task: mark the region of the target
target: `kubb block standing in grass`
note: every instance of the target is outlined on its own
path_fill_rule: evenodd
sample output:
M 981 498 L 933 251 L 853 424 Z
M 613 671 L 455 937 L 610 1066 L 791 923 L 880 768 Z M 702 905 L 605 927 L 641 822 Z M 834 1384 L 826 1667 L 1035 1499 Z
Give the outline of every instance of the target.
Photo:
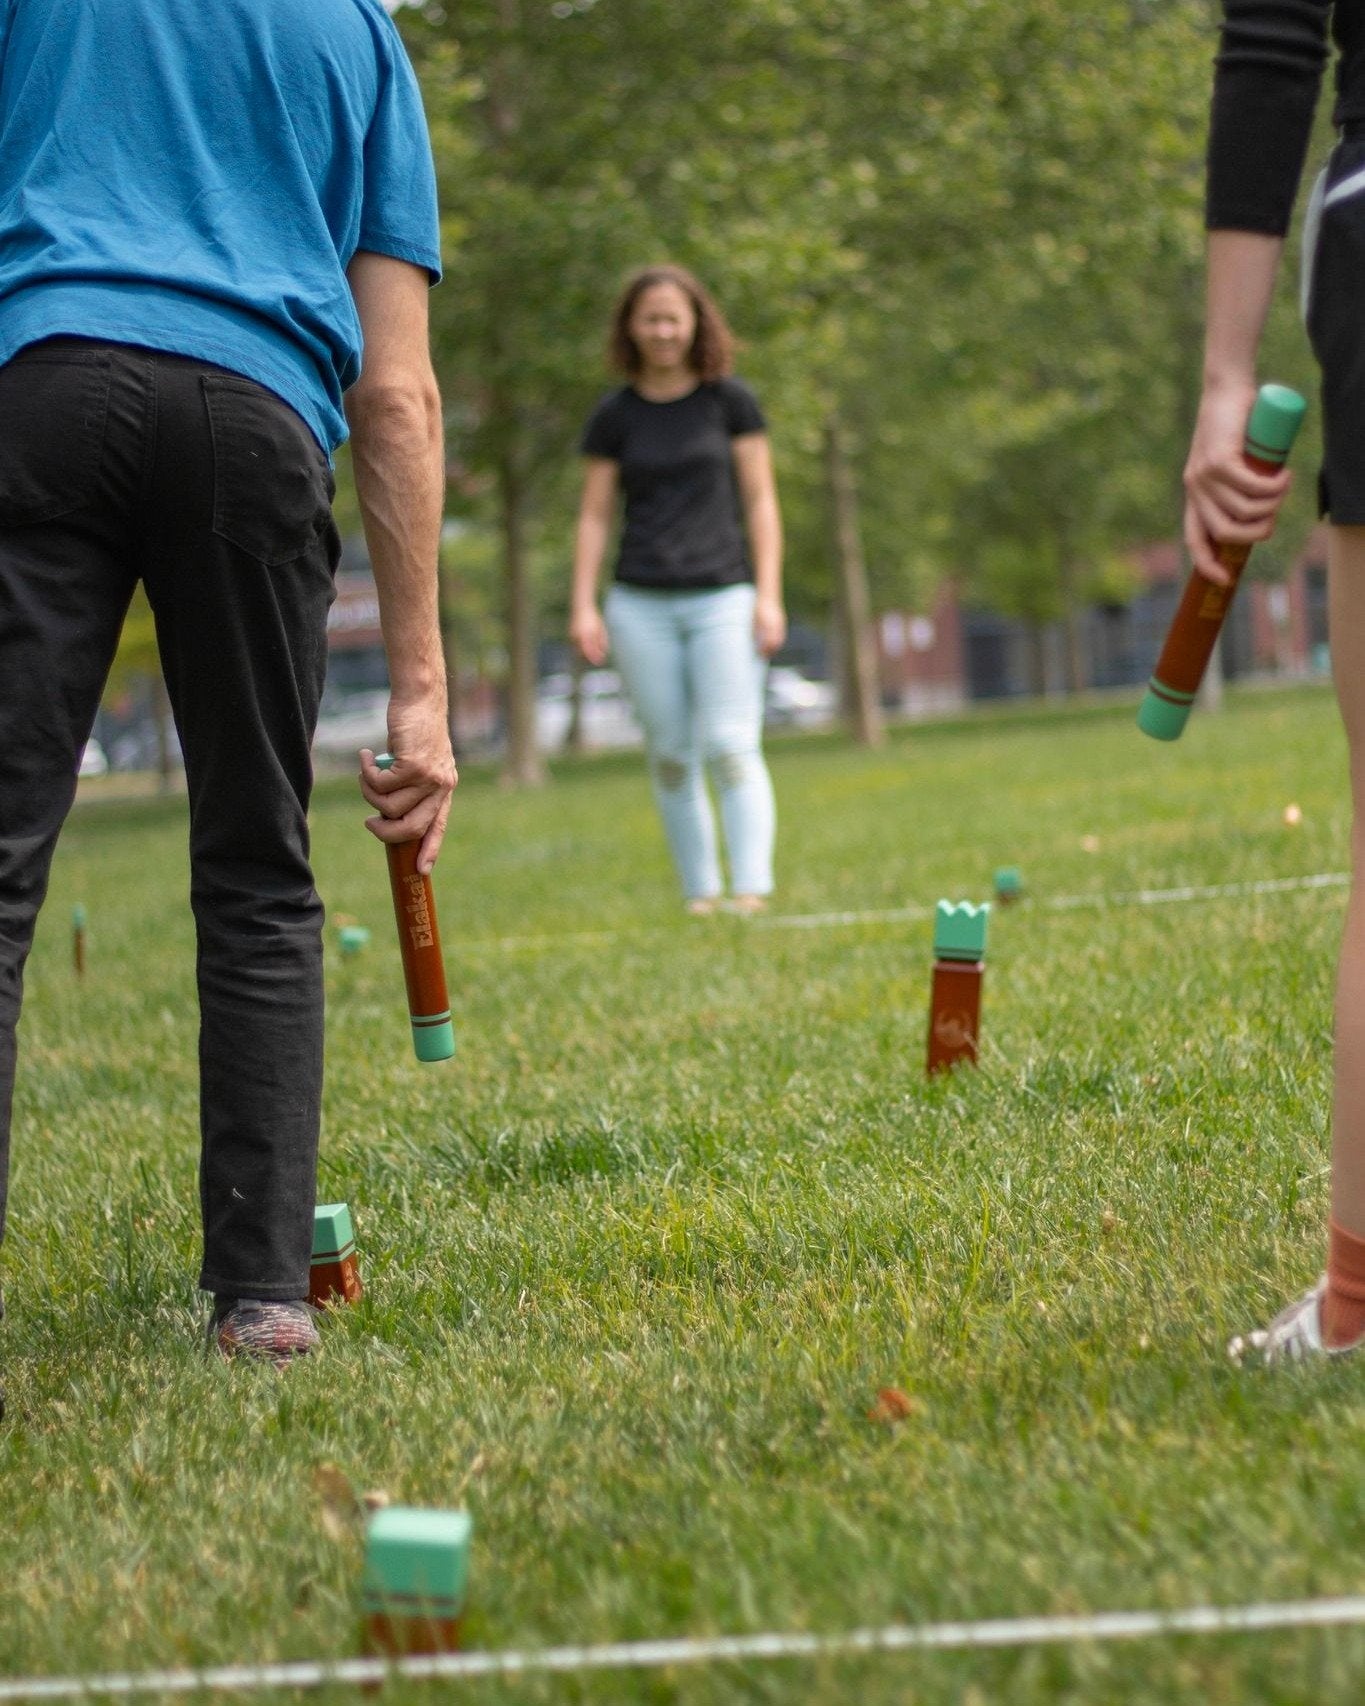
M 458 1651 L 467 1586 L 472 1523 L 468 1513 L 393 1506 L 376 1512 L 367 1525 L 362 1583 L 364 1617 L 363 1638 L 367 1652 L 395 1656 Z
M 73 969 L 77 978 L 84 978 L 86 966 L 86 935 L 87 915 L 84 903 L 77 903 L 73 909 L 72 926 L 72 939 Z
M 385 843 L 407 992 L 415 1055 L 422 1062 L 436 1062 L 454 1057 L 455 1041 L 431 880 L 416 867 L 421 841 Z M 380 754 L 374 762 L 385 771 L 393 765 L 392 755 Z
M 346 1204 L 318 1205 L 315 1210 L 313 1247 L 310 1267 L 309 1304 L 321 1308 L 333 1302 L 354 1303 L 362 1297 L 363 1291 L 356 1252 L 351 1215 Z
M 343 959 L 354 959 L 370 942 L 370 931 L 364 926 L 353 924 L 344 924 L 338 929 L 337 940 L 340 953 Z
M 994 875 L 994 890 L 997 903 L 1002 906 L 1012 905 L 1021 899 L 1023 894 L 1023 884 L 1020 869 L 1014 865 L 996 868 Z
M 977 1062 L 980 1013 L 989 904 L 939 902 L 935 911 L 934 958 L 928 1038 L 927 1071 L 931 1074 L 964 1061 Z
M 1190 576 L 1138 713 L 1138 728 L 1156 740 L 1173 741 L 1181 736 L 1252 546 L 1246 543 L 1224 543 L 1217 545 L 1217 557 L 1232 579 L 1226 586 L 1217 585 L 1195 569 Z M 1243 453 L 1249 465 L 1261 472 L 1276 473 L 1287 459 L 1306 411 L 1306 401 L 1295 391 L 1276 383 L 1261 386 L 1248 421 Z

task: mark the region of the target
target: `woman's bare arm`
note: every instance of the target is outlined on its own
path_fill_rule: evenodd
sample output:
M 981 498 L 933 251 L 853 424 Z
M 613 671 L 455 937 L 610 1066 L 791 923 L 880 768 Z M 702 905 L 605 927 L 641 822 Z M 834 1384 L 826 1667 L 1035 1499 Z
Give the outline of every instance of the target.
M 606 629 L 597 602 L 598 579 L 616 514 L 619 485 L 619 465 L 607 458 L 589 457 L 586 464 L 575 542 L 569 637 L 586 662 L 595 667 L 605 662 L 609 649 Z
M 779 649 L 786 637 L 786 618 L 782 598 L 782 528 L 769 440 L 765 433 L 746 433 L 733 438 L 733 454 L 754 565 L 756 590 L 755 638 L 762 655 L 769 656 Z

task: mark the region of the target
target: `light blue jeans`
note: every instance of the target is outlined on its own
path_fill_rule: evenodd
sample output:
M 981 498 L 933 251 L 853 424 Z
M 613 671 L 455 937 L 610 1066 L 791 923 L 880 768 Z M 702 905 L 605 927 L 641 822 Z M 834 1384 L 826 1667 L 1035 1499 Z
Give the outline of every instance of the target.
M 703 771 L 708 766 L 718 790 L 733 893 L 763 895 L 771 892 L 775 813 L 772 783 L 760 749 L 766 662 L 757 651 L 753 630 L 755 590 L 752 584 L 691 591 L 655 591 L 617 584 L 610 589 L 604 607 L 614 658 L 644 730 L 654 792 L 683 890 L 688 899 L 719 897 L 723 889 L 714 817 Z

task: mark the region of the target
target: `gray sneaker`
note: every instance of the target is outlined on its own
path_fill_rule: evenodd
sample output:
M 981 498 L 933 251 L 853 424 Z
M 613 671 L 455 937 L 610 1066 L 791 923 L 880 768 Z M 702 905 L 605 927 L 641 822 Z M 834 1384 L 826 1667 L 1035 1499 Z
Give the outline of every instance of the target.
M 1312 1289 L 1279 1313 L 1266 1328 L 1235 1336 L 1228 1344 L 1228 1356 L 1239 1367 L 1248 1353 L 1260 1353 L 1265 1365 L 1270 1366 L 1346 1355 L 1358 1349 L 1364 1341 L 1358 1340 L 1346 1346 L 1334 1347 L 1324 1344 L 1321 1333 L 1320 1306 L 1327 1282 L 1324 1274 Z
M 217 1298 L 209 1326 L 209 1342 L 225 1357 L 244 1356 L 273 1363 L 277 1367 L 284 1367 L 296 1357 L 309 1354 L 319 1347 L 320 1339 L 308 1305 L 302 1301 L 277 1302 L 248 1299 Z

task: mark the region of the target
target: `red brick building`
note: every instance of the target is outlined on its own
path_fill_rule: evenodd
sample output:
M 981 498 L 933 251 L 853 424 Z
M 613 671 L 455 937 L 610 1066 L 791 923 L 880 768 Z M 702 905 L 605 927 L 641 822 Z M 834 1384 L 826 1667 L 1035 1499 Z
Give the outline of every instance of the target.
M 972 700 L 1066 692 L 1065 645 L 1060 623 L 1033 624 L 961 603 L 955 585 L 945 581 L 929 610 L 885 612 L 877 624 L 883 702 L 911 717 L 944 714 Z M 1327 671 L 1326 528 L 1315 528 L 1284 581 L 1246 580 L 1223 629 L 1222 660 L 1229 679 L 1254 675 L 1309 676 Z M 1150 674 L 1184 584 L 1186 566 L 1178 540 L 1154 542 L 1131 553 L 1139 584 L 1127 603 L 1091 607 L 1081 614 L 1081 635 L 1089 688 L 1140 686 Z

